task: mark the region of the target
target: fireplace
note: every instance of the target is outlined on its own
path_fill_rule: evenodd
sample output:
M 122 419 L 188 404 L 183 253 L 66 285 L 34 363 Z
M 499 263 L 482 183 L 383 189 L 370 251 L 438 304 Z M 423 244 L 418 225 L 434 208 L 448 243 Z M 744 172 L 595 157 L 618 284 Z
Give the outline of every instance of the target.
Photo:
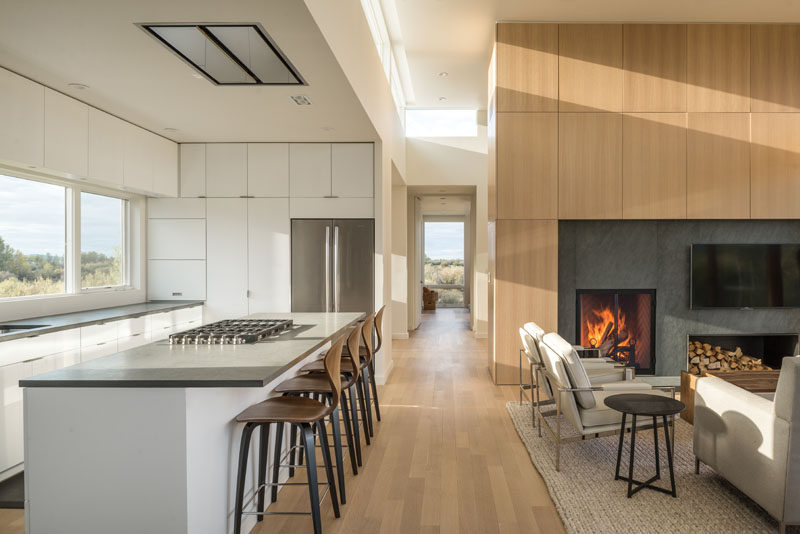
M 576 315 L 576 340 L 579 345 L 598 349 L 601 357 L 608 357 L 636 368 L 638 374 L 655 374 L 655 289 L 617 290 L 578 290 L 577 292 Z

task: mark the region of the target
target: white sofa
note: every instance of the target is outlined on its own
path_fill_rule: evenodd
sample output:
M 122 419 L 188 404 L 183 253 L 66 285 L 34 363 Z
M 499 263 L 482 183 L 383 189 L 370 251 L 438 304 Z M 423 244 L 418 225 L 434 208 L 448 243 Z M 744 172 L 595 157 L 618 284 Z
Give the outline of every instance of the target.
M 774 401 L 747 391 L 718 378 L 706 377 L 698 379 L 695 392 L 694 425 L 694 453 L 697 460 L 711 467 L 778 520 L 783 533 L 786 525 L 800 523 L 800 422 L 800 357 L 787 357 L 783 359 Z

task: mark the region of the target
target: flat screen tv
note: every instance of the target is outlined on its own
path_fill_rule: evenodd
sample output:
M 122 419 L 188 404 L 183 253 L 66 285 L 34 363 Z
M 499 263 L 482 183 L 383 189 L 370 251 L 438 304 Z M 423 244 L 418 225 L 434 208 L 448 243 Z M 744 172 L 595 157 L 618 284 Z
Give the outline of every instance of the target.
M 691 252 L 691 309 L 716 308 L 800 308 L 800 244 L 693 244 Z

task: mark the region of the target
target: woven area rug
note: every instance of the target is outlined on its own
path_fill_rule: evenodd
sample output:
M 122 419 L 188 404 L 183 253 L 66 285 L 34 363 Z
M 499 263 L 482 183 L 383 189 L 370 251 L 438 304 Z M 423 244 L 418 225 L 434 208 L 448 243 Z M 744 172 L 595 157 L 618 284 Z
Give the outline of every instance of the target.
M 778 523 L 744 495 L 706 466 L 701 466 L 701 475 L 694 474 L 694 457 L 692 451 L 692 426 L 681 419 L 676 420 L 675 451 L 674 458 L 677 498 L 645 488 L 627 499 L 627 481 L 614 480 L 618 435 L 561 444 L 561 472 L 555 470 L 555 443 L 544 430 L 541 439 L 532 423 L 529 406 L 509 401 L 507 407 L 519 435 L 529 452 L 532 462 L 543 478 L 568 533 L 573 534 L 594 533 L 708 533 L 712 534 L 735 533 L 776 533 Z M 653 435 L 652 430 L 637 431 L 634 479 L 646 480 L 655 474 Z M 659 448 L 661 455 L 661 480 L 655 484 L 668 488 L 669 480 L 663 431 L 659 429 Z M 629 436 L 625 436 L 623 452 L 623 472 L 627 475 Z M 576 434 L 575 428 L 562 418 L 562 435 Z M 554 416 L 548 418 L 554 428 Z

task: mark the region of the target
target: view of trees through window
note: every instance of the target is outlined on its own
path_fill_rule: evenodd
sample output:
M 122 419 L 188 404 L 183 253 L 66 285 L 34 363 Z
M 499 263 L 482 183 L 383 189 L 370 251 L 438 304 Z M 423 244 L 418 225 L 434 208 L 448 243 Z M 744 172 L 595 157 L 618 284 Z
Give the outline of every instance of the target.
M 66 237 L 66 189 L 60 186 L 0 175 L 0 298 L 65 293 L 65 276 L 64 261 Z
M 83 192 L 81 196 L 81 288 L 90 288 L 118 286 L 123 284 L 123 226 L 125 201 L 116 198 Z
M 425 237 L 424 280 L 425 285 L 438 292 L 437 305 L 445 307 L 464 307 L 465 262 L 464 257 L 464 222 L 430 222 L 426 221 L 424 225 Z M 438 286 L 461 286 L 459 287 L 436 287 Z

